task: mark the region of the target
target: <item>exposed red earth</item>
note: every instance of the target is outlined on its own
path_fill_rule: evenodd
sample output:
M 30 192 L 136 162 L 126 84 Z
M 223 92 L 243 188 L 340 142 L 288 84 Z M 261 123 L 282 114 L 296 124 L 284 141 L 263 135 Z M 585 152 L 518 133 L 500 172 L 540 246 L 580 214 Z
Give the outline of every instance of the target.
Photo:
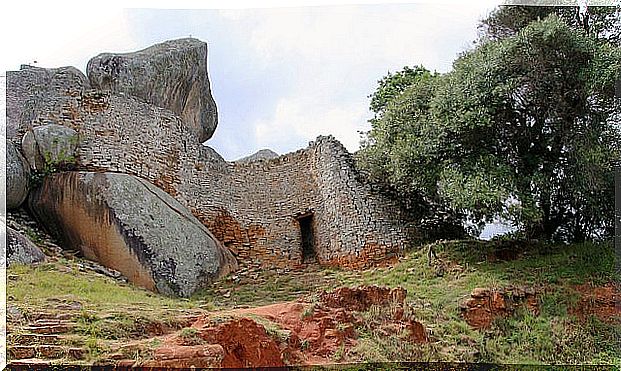
M 590 316 L 594 316 L 602 321 L 610 323 L 616 322 L 621 324 L 621 291 L 618 284 L 610 283 L 603 286 L 594 286 L 590 283 L 584 283 L 573 288 L 580 293 L 580 298 L 575 307 L 571 309 L 572 314 L 576 315 L 582 319 L 586 319 Z
M 502 289 L 475 288 L 471 293 L 471 297 L 461 304 L 460 308 L 462 313 L 462 316 L 471 327 L 478 329 L 489 328 L 493 320 L 499 317 L 505 317 L 514 313 L 517 308 L 524 305 L 535 315 L 539 315 L 539 301 L 538 294 L 535 290 L 528 288 L 507 287 Z
M 381 329 L 389 335 L 396 335 L 405 330 L 407 340 L 419 343 L 428 342 L 427 330 L 420 322 L 405 318 L 404 310 L 406 291 L 401 288 L 392 289 L 374 286 L 354 288 L 341 288 L 309 298 L 254 308 L 246 308 L 217 313 L 199 318 L 190 326 L 191 330 L 183 330 L 160 338 L 163 343 L 155 350 L 153 359 L 135 365 L 150 367 L 165 367 L 174 365 L 178 367 L 258 367 L 292 365 L 318 365 L 336 362 L 331 358 L 340 347 L 350 348 L 357 344 L 356 328 L 362 323 L 361 313 L 375 305 L 386 311 L 391 307 L 392 321 Z

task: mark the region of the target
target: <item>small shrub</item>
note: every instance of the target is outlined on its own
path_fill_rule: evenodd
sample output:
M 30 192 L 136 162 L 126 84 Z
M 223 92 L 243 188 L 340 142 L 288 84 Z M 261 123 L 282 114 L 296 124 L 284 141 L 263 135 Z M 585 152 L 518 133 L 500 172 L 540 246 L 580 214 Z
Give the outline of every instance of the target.
M 88 353 L 88 357 L 92 360 L 100 358 L 106 351 L 106 349 L 100 342 L 96 337 L 92 336 L 86 340 L 84 344 L 86 349 Z
M 338 361 L 339 361 L 343 359 L 345 355 L 345 345 L 346 344 L 342 343 L 341 344 L 339 347 L 334 353 L 332 357 L 333 360 Z
M 43 243 L 43 239 L 39 236 L 39 234 L 35 232 L 31 229 L 27 229 L 25 233 L 29 240 L 36 244 L 36 245 L 40 245 Z
M 305 351 L 309 348 L 310 344 L 309 340 L 307 339 L 303 339 L 300 343 L 300 349 L 301 351 Z
M 162 344 L 161 340 L 157 338 L 153 338 L 149 343 L 149 347 L 153 349 L 157 348 Z

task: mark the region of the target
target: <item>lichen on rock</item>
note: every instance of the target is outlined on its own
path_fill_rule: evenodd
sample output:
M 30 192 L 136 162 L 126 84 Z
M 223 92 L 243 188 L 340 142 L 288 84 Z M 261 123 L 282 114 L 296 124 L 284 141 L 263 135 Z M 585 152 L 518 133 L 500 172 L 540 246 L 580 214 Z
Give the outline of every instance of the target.
M 20 264 L 31 264 L 45 261 L 46 257 L 39 247 L 38 247 L 31 241 L 29 239 L 13 229 L 7 226 L 6 231 L 7 250 L 6 259 L 7 266 L 17 263 Z
M 60 166 L 64 166 L 76 163 L 76 152 L 78 144 L 78 134 L 74 129 L 60 125 L 52 124 L 47 124 L 35 128 L 26 132 L 22 141 L 22 149 L 27 160 L 32 170 L 40 172 Z

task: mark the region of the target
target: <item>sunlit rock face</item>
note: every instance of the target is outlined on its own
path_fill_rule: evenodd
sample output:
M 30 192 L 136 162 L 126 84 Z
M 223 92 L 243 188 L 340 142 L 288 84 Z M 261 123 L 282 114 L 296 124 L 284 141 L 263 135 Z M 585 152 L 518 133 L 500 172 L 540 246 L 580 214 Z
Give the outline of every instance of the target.
M 122 54 L 104 53 L 93 58 L 88 62 L 87 74 L 93 88 L 129 94 L 137 97 L 148 103 L 171 110 L 178 115 L 197 137 L 200 142 L 208 140 L 215 131 L 218 121 L 216 104 L 211 93 L 207 69 L 207 44 L 197 39 L 187 38 L 164 42 L 136 52 Z
M 111 173 L 65 172 L 47 177 L 41 186 L 32 192 L 29 199 L 29 205 L 39 222 L 62 241 L 66 248 L 79 250 L 87 257 L 122 273 L 133 283 L 169 296 L 187 297 L 237 268 L 236 260 L 226 248 L 185 208 L 171 196 L 144 180 L 127 174 Z

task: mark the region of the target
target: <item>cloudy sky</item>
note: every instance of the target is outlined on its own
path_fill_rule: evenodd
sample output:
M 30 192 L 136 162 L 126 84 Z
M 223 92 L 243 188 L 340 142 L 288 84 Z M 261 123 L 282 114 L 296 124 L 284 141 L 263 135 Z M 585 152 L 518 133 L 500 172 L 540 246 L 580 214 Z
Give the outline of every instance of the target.
M 97 2 L 97 5 L 66 1 L 38 3 L 23 0 L 18 2 L 2 2 L 0 16 L 4 48 L 0 60 L 0 71 L 17 70 L 22 63 L 45 67 L 74 66 L 84 71 L 89 59 L 102 52 L 127 52 L 141 49 L 166 40 L 191 36 L 207 42 L 209 46 L 209 71 L 213 94 L 218 106 L 219 125 L 212 139 L 206 142 L 228 160 L 234 160 L 267 147 L 281 154 L 302 148 L 319 135 L 332 134 L 352 152 L 358 149 L 361 131 L 369 130 L 369 97 L 382 77 L 405 66 L 422 65 L 431 70 L 447 72 L 458 54 L 470 48 L 477 35 L 477 24 L 498 4 L 498 0 L 466 1 L 455 0 L 407 2 L 358 0 L 354 2 L 329 0 L 301 1 L 302 7 L 291 7 L 288 1 L 194 1 L 134 0 Z
M 130 1 L 122 3 L 106 2 L 105 7 L 64 6 L 57 2 L 32 9 L 28 2 L 11 3 L 12 9 L 3 12 L 4 35 L 12 35 L 4 41 L 5 50 L 0 57 L 0 69 L 17 70 L 20 64 L 34 64 L 44 67 L 72 65 L 84 71 L 88 59 L 101 52 L 125 52 L 140 49 L 165 40 L 191 36 L 207 42 L 209 46 L 209 71 L 213 93 L 219 109 L 219 125 L 213 137 L 207 144 L 213 147 L 227 160 L 235 160 L 265 147 L 282 154 L 304 147 L 318 135 L 332 134 L 352 152 L 358 148 L 361 132 L 369 129 L 368 95 L 372 93 L 379 79 L 389 71 L 396 71 L 404 66 L 421 64 L 429 69 L 445 72 L 459 53 L 471 47 L 476 35 L 477 22 L 495 6 L 494 1 L 464 3 L 459 1 L 349 5 L 345 4 L 301 7 L 206 9 L 178 10 L 164 8 L 174 6 L 186 8 L 196 7 L 197 2 L 150 2 L 145 4 Z M 212 6 L 244 7 L 248 2 L 206 2 Z M 280 5 L 264 1 L 249 3 L 255 6 Z M 313 1 L 306 4 L 338 4 L 337 1 Z M 158 6 L 149 10 L 140 6 Z M 123 9 L 127 5 L 139 8 Z

